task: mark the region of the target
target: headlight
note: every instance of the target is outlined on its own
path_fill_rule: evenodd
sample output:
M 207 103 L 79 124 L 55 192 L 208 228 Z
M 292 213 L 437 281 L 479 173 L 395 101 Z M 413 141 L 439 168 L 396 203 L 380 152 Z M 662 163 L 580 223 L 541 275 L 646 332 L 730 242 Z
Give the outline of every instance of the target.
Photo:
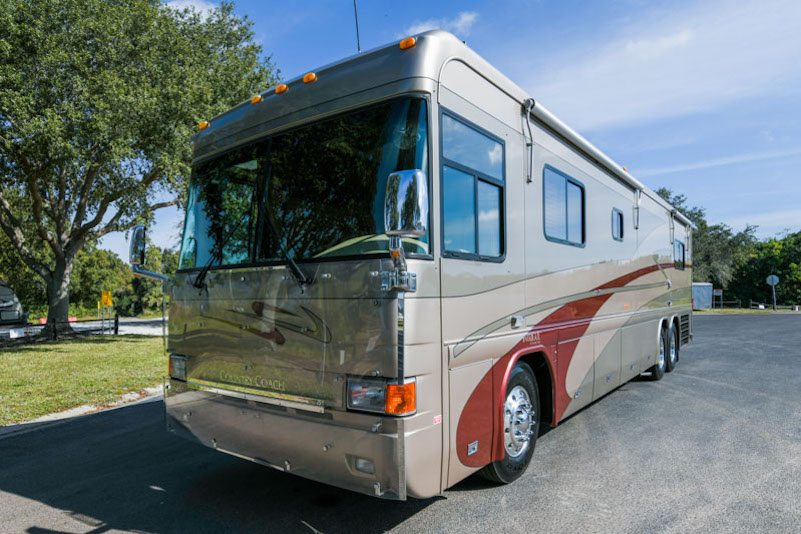
M 385 397 L 386 381 L 378 379 L 348 379 L 348 408 L 367 411 L 384 413 L 385 408 Z
M 396 415 L 410 415 L 416 411 L 416 384 L 415 379 L 406 379 L 403 384 L 383 379 L 357 378 L 349 378 L 347 383 L 348 391 L 347 405 L 349 409 Z
M 171 378 L 178 379 L 186 382 L 186 357 L 178 355 L 170 355 L 169 364 L 169 374 Z

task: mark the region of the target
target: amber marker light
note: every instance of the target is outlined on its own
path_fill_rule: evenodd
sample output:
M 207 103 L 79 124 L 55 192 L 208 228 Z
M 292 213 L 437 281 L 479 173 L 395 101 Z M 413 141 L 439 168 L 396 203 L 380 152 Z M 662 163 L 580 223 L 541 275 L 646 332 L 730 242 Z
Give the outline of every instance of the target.
M 401 50 L 405 50 L 414 47 L 416 44 L 416 38 L 414 37 L 408 37 L 400 41 L 400 42 L 399 46 Z
M 285 84 L 281 84 L 277 86 L 276 85 L 275 92 L 276 94 L 280 94 L 284 93 L 288 90 L 288 86 Z
M 398 384 L 387 384 L 385 396 L 385 412 L 388 414 L 396 414 L 396 415 L 413 413 L 416 409 L 416 393 L 415 382 L 411 382 L 402 385 Z
M 310 83 L 314 82 L 317 80 L 317 76 L 314 72 L 310 72 L 303 76 L 303 82 L 307 84 Z
M 205 121 L 201 121 L 198 126 L 200 130 L 204 130 L 207 129 L 210 125 L 210 123 L 204 120 Z
M 261 95 L 255 95 L 250 98 L 250 103 L 253 104 L 257 104 L 263 101 L 263 96 Z

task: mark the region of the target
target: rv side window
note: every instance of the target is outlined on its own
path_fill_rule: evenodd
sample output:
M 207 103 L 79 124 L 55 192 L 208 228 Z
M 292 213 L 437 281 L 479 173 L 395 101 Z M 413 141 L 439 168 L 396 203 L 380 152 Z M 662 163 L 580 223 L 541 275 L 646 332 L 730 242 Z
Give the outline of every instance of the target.
M 576 246 L 583 246 L 585 242 L 584 219 L 584 188 L 582 184 L 574 179 L 546 165 L 543 176 L 543 205 L 545 235 L 548 240 Z
M 501 142 L 449 115 L 442 114 L 442 167 L 444 252 L 447 256 L 476 259 L 498 260 L 503 254 L 503 188 L 504 184 L 503 163 L 504 148 Z
M 683 270 L 685 269 L 685 247 L 683 242 L 677 239 L 674 242 L 674 265 L 676 269 Z
M 612 238 L 618 241 L 623 241 L 624 233 L 624 217 L 622 211 L 613 207 L 612 212 Z

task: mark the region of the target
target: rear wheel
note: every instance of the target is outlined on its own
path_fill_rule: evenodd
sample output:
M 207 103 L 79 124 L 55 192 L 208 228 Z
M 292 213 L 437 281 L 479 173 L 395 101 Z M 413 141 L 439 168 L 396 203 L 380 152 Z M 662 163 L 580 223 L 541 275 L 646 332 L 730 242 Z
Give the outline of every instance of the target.
M 666 372 L 671 372 L 677 365 L 679 357 L 679 347 L 678 330 L 673 323 L 668 331 L 666 349 Z
M 540 404 L 536 380 L 529 366 L 519 361 L 513 370 L 508 383 L 503 413 L 503 430 L 504 458 L 482 468 L 478 473 L 483 477 L 497 483 L 511 483 L 524 473 L 530 462 L 535 446 L 540 424 Z
M 647 370 L 651 375 L 651 379 L 655 381 L 661 380 L 665 373 L 667 362 L 667 330 L 662 327 L 660 334 L 658 345 L 659 353 L 657 363 Z

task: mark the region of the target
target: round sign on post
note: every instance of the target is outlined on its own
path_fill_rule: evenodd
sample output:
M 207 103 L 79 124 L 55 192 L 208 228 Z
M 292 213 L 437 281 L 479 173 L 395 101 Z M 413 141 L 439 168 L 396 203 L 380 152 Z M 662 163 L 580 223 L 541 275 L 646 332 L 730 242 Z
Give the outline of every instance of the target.
M 776 292 L 775 287 L 779 282 L 779 277 L 775 275 L 771 274 L 766 279 L 767 284 L 771 286 L 772 289 L 773 307 L 774 312 L 777 308 L 776 297 Z

